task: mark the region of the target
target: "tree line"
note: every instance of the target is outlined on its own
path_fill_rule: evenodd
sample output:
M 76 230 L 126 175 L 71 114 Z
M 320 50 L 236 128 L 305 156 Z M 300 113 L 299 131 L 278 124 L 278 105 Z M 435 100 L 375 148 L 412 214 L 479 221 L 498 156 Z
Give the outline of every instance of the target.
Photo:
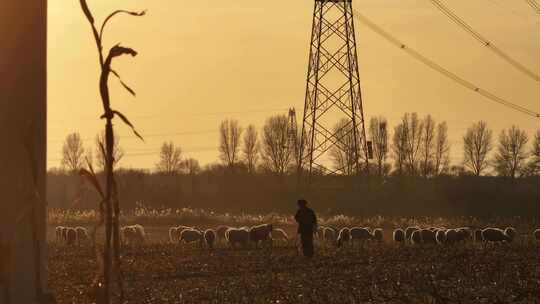
M 450 152 L 451 146 L 448 139 L 448 127 L 446 122 L 438 122 L 430 115 L 420 118 L 417 113 L 405 113 L 398 124 L 390 132 L 386 117 L 371 117 L 367 130 L 371 157 L 367 172 L 382 178 L 393 176 L 408 176 L 429 178 L 445 175 L 470 175 L 474 176 L 491 175 L 514 178 L 540 175 L 540 129 L 536 133 L 531 140 L 525 131 L 514 125 L 501 131 L 496 140 L 486 122 L 480 121 L 469 126 L 462 138 L 463 157 L 460 163 L 452 164 L 450 160 Z M 293 175 L 297 172 L 299 156 L 307 152 L 307 144 L 301 145 L 299 128 L 291 122 L 287 115 L 276 115 L 268 118 L 260 131 L 253 125 L 249 125 L 244 129 L 236 119 L 224 119 L 219 126 L 219 161 L 208 165 L 203 168 L 196 159 L 183 157 L 181 147 L 171 142 L 163 142 L 154 170 L 155 173 L 193 175 L 220 167 L 227 168 L 230 172 L 256 174 L 274 174 L 280 176 Z M 95 141 L 95 149 L 85 148 L 78 132 L 67 135 L 62 151 L 61 168 L 69 172 L 75 172 L 83 168 L 87 160 L 102 170 L 105 164 L 102 149 L 104 133 L 97 134 Z M 332 168 L 341 168 L 344 175 L 354 175 L 355 154 L 361 157 L 367 153 L 350 151 L 354 138 L 347 128 L 351 127 L 345 119 L 337 122 L 332 130 L 336 136 L 337 146 L 346 148 L 339 149 L 335 147 L 328 152 Z M 124 151 L 116 138 L 114 148 L 114 165 L 118 164 L 124 155 Z M 359 163 L 364 164 L 364 158 Z

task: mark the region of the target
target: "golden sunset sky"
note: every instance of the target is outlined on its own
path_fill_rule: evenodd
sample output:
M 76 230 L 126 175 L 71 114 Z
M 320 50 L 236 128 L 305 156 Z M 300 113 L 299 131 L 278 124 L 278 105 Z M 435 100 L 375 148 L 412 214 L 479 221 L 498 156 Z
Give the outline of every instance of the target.
M 158 159 L 159 148 L 164 141 L 172 141 L 182 147 L 185 156 L 197 158 L 203 164 L 217 161 L 218 125 L 223 118 L 236 118 L 244 127 L 251 123 L 260 128 L 269 115 L 286 112 L 288 108 L 295 107 L 300 121 L 303 108 L 313 6 L 313 0 L 233 1 L 203 0 L 87 0 L 99 22 L 114 9 L 148 10 L 148 15 L 138 18 L 123 16 L 112 21 L 104 38 L 108 47 L 119 42 L 140 52 L 137 58 L 121 58 L 115 62 L 115 68 L 137 92 L 136 99 L 126 93 L 113 77 L 111 81 L 113 107 L 127 115 L 146 139 L 144 143 L 134 138 L 127 127 L 117 122 L 117 131 L 126 154 L 120 165 L 124 167 L 153 168 Z M 496 104 L 456 84 L 426 67 L 356 21 L 356 35 L 366 118 L 382 115 L 389 119 L 391 131 L 404 112 L 416 112 L 421 116 L 431 114 L 438 121 L 448 121 L 452 150 L 452 162 L 457 165 L 461 160 L 461 139 L 467 127 L 475 121 L 484 120 L 497 132 L 515 123 L 528 131 L 531 138 L 540 125 L 540 121 Z M 480 44 L 436 9 L 428 0 L 355 0 L 353 4 L 355 8 L 404 42 L 452 71 L 501 97 L 540 112 L 540 84 L 522 74 Z M 48 53 L 48 167 L 59 166 L 63 139 L 69 132 L 78 131 L 85 140 L 85 146 L 94 149 L 94 138 L 104 123 L 98 119 L 102 111 L 98 90 L 99 67 L 96 48 L 88 25 L 77 0 L 49 0 Z M 540 74 L 540 17 L 522 0 L 445 0 L 446 4 L 484 36 L 527 67 Z

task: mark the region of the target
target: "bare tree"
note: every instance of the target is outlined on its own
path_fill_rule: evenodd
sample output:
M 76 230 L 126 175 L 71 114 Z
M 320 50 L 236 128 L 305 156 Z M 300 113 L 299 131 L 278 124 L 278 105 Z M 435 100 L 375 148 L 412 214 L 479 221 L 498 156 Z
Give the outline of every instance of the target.
M 84 152 L 83 143 L 80 136 L 79 132 L 75 132 L 67 135 L 62 151 L 62 158 L 61 163 L 63 167 L 71 171 L 78 171 L 83 167 L 84 163 Z
M 93 149 L 91 147 L 87 147 L 85 150 L 85 158 L 87 162 L 87 164 L 93 166 L 94 164 L 94 160 Z
M 182 168 L 181 149 L 180 147 L 175 147 L 173 142 L 164 142 L 161 148 L 160 155 L 160 161 L 156 165 L 157 171 L 162 173 L 169 174 L 175 174 L 179 173 Z
M 404 127 L 405 138 L 406 148 L 406 162 L 407 166 L 408 174 L 413 175 L 418 175 L 419 167 L 420 167 L 419 160 L 420 151 L 421 151 L 422 136 L 424 128 L 423 127 L 423 123 L 418 117 L 417 113 L 411 113 L 413 114 L 406 113 L 402 119 L 402 123 Z
M 259 145 L 258 134 L 256 129 L 254 125 L 249 125 L 244 135 L 243 142 L 243 154 L 244 160 L 247 166 L 249 173 L 254 173 L 258 161 L 259 155 L 259 149 L 260 149 Z
M 187 158 L 182 162 L 182 166 L 185 173 L 191 176 L 198 174 L 201 172 L 201 167 L 198 161 L 199 160 L 197 160 L 193 158 Z
M 464 167 L 471 171 L 475 176 L 479 176 L 486 170 L 489 165 L 488 159 L 488 155 L 493 148 L 492 135 L 492 130 L 488 129 L 486 122 L 480 121 L 468 128 L 464 137 L 463 136 L 464 150 Z
M 405 113 L 400 124 L 396 126 L 393 141 L 394 158 L 398 167 L 397 169 L 400 174 L 406 173 L 410 175 L 418 175 L 422 165 L 421 160 L 421 156 L 424 128 L 423 121 L 419 119 L 417 113 L 411 113 L 413 114 Z
M 394 132 L 392 140 L 392 156 L 394 160 L 394 164 L 395 170 L 398 175 L 403 175 L 406 170 L 406 154 L 407 156 L 406 147 L 406 135 L 404 129 L 403 124 L 399 124 L 394 128 Z
M 445 121 L 437 125 L 435 144 L 435 157 L 433 169 L 433 175 L 439 175 L 444 174 L 449 172 L 450 168 L 450 144 L 448 140 L 448 127 Z
M 421 134 L 421 145 L 420 149 L 421 159 L 421 163 L 419 167 L 421 173 L 423 177 L 428 177 L 432 174 L 434 170 L 435 146 L 435 122 L 431 115 L 427 115 L 423 120 L 422 125 L 424 130 Z
M 374 157 L 377 162 L 377 169 L 379 177 L 381 177 L 386 174 L 385 170 L 386 166 L 386 161 L 388 153 L 388 143 L 387 120 L 382 117 L 375 117 L 370 120 L 369 131 L 371 139 L 373 143 L 373 153 Z
M 105 134 L 103 131 L 97 134 L 95 139 L 96 145 L 96 159 L 97 167 L 101 169 L 101 170 L 105 170 L 106 165 Z M 115 136 L 113 141 L 114 143 L 112 147 L 112 164 L 113 170 L 123 157 L 124 155 L 124 151 L 121 147 L 119 143 L 119 137 Z
M 525 175 L 532 176 L 536 176 L 540 175 L 540 130 L 538 130 L 535 134 L 533 144 L 533 146 L 530 153 L 531 159 L 530 159 L 526 170 Z
M 352 175 L 356 173 L 356 166 L 360 157 L 360 145 L 357 137 L 355 144 L 354 132 L 352 122 L 350 119 L 345 118 L 336 123 L 333 129 L 335 140 L 336 138 L 336 144 L 330 149 L 329 153 L 334 165 L 335 170 L 344 174 L 345 175 Z
M 499 136 L 499 140 L 497 152 L 494 158 L 494 167 L 498 175 L 508 177 L 515 178 L 520 174 L 524 167 L 525 162 L 528 156 L 526 149 L 526 145 L 528 141 L 528 137 L 525 131 L 520 129 L 516 126 L 512 126 L 509 130 L 502 130 Z
M 238 152 L 240 145 L 241 136 L 242 130 L 237 120 L 227 119 L 222 121 L 219 128 L 220 132 L 220 142 L 219 147 L 220 157 L 223 162 L 230 168 L 234 167 L 238 159 Z
M 288 120 L 286 115 L 278 115 L 268 118 L 263 128 L 262 141 L 262 155 L 263 165 L 270 171 L 283 176 L 286 172 L 292 160 L 292 150 L 288 144 Z

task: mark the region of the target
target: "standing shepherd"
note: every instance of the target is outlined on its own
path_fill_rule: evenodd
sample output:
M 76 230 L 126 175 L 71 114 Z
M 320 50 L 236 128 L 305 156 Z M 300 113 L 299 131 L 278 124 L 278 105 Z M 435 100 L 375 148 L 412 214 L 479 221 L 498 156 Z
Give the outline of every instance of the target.
M 310 258 L 314 256 L 313 236 L 316 230 L 317 226 L 317 218 L 315 212 L 311 209 L 307 207 L 307 201 L 303 199 L 297 200 L 298 208 L 299 208 L 295 216 L 295 219 L 298 224 L 298 234 L 300 234 L 303 252 L 304 256 Z

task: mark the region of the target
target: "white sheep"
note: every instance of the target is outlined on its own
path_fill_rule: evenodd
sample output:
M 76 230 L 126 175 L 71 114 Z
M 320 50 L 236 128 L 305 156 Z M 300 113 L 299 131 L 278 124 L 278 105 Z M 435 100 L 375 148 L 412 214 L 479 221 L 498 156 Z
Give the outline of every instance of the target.
M 143 226 L 139 224 L 136 224 L 132 226 L 135 228 L 136 234 L 135 234 L 137 241 L 140 244 L 144 243 L 146 236 L 145 230 Z
M 337 238 L 337 235 L 336 230 L 330 227 L 324 227 L 322 235 L 323 240 L 326 242 L 332 243 L 336 242 Z
M 176 242 L 178 239 L 178 227 L 177 227 L 174 226 L 169 228 L 169 242 L 172 243 L 176 243 Z
M 279 228 L 274 228 L 272 231 L 271 236 L 273 241 L 283 242 L 283 243 L 287 244 L 289 240 L 289 236 L 288 235 L 283 229 Z
M 452 244 L 458 242 L 462 240 L 462 236 L 457 229 L 447 229 L 445 234 L 447 243 Z
M 420 230 L 420 228 L 415 226 L 414 227 L 410 227 L 406 228 L 405 233 L 405 237 L 407 240 L 411 240 L 412 233 L 417 230 Z
M 340 247 L 345 243 L 347 243 L 350 241 L 351 237 L 351 232 L 349 228 L 345 227 L 339 231 L 337 241 L 337 246 Z
M 410 240 L 412 244 L 419 244 L 423 241 L 422 240 L 421 230 L 413 230 L 410 236 Z
M 221 226 L 216 227 L 215 231 L 216 231 L 218 241 L 225 242 L 226 242 L 226 239 L 225 234 L 228 229 L 232 227 L 230 227 L 225 225 L 219 225 Z
M 536 229 L 533 233 L 533 235 L 535 239 L 535 240 L 540 241 L 540 229 Z
M 437 243 L 436 238 L 436 234 L 433 230 L 427 229 L 421 229 L 420 231 L 422 242 L 422 243 L 429 244 L 435 244 Z
M 134 245 L 135 241 L 136 229 L 132 226 L 125 226 L 120 229 L 122 238 L 124 244 L 129 245 Z
M 74 245 L 77 240 L 77 231 L 73 228 L 66 228 L 66 244 L 69 245 Z
M 213 249 L 216 238 L 216 233 L 215 231 L 211 229 L 207 229 L 204 233 L 204 238 L 208 247 L 208 248 Z
M 482 239 L 487 242 L 510 242 L 514 239 L 512 235 L 507 235 L 504 230 L 497 228 L 486 228 L 482 230 Z
M 61 236 L 64 243 L 67 243 L 68 237 L 68 232 L 69 228 L 67 227 L 62 227 L 61 230 Z
M 474 232 L 474 241 L 477 242 L 481 242 L 483 241 L 482 234 L 482 230 L 480 229 L 476 229 Z
M 472 239 L 473 235 L 471 229 L 468 227 L 461 227 L 455 229 L 460 235 L 461 241 L 465 241 L 471 239 Z
M 272 235 L 271 235 L 273 228 L 272 224 L 263 224 L 261 225 L 254 226 L 249 229 L 249 235 L 250 241 L 254 243 L 256 248 L 257 248 L 259 243 L 264 242 L 268 243 L 270 246 L 272 242 Z
M 318 240 L 322 240 L 324 237 L 324 230 L 326 227 L 327 226 L 319 225 L 316 229 L 315 233 L 314 234 L 314 238 Z
M 377 228 L 373 230 L 371 236 L 372 234 L 372 239 L 374 239 L 376 241 L 382 242 L 383 240 L 383 232 L 382 228 Z
M 138 224 L 135 225 L 125 226 L 121 228 L 122 238 L 123 236 L 124 243 L 130 245 L 143 244 L 145 240 L 146 234 L 143 226 Z
M 178 226 L 174 226 L 169 229 L 169 240 L 171 243 L 175 243 L 179 242 L 181 232 L 186 229 L 195 229 L 192 227 L 180 225 Z
M 55 229 L 55 233 L 56 241 L 57 243 L 61 243 L 63 240 L 63 229 L 66 227 L 61 226 L 57 226 Z
M 515 229 L 516 228 L 511 227 L 507 227 L 504 231 L 507 236 L 512 240 L 514 240 L 517 235 L 517 233 Z
M 185 229 L 181 232 L 179 241 L 182 243 L 186 243 L 185 244 L 198 242 L 201 246 L 202 248 L 202 243 L 204 239 L 204 237 L 200 230 L 194 229 Z
M 87 229 L 83 227 L 79 226 L 74 228 L 76 232 L 77 236 L 77 242 L 79 246 L 82 243 L 80 242 L 85 242 L 89 240 L 89 235 Z
M 244 229 L 248 227 L 243 227 L 245 228 L 228 228 L 225 235 L 227 240 L 232 248 L 235 248 L 237 244 L 244 248 L 248 246 L 250 234 L 248 229 Z
M 349 230 L 349 237 L 351 241 L 352 244 L 358 243 L 362 244 L 364 241 L 372 239 L 372 235 L 370 231 L 368 229 L 359 227 L 354 227 Z M 344 239 L 342 241 L 347 241 L 347 236 L 343 234 L 341 238 L 338 235 L 338 239 Z M 346 227 L 344 231 L 342 228 L 343 233 L 347 232 Z M 342 232 L 340 230 L 340 236 Z
M 403 243 L 405 240 L 405 233 L 402 228 L 398 228 L 393 231 L 393 241 L 399 243 Z
M 442 229 L 438 229 L 435 234 L 435 238 L 437 243 L 439 244 L 443 244 L 446 243 L 446 230 Z

